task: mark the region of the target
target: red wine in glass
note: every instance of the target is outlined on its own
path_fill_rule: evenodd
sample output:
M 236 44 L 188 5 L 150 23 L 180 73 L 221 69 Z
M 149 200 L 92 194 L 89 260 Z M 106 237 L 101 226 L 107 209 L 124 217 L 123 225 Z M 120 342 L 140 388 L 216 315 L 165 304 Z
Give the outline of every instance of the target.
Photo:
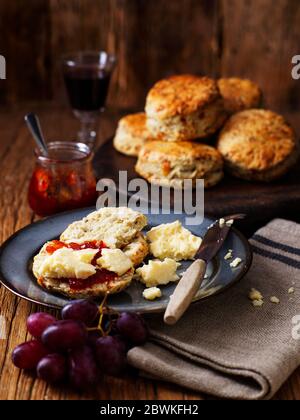
M 81 129 L 78 134 L 78 140 L 87 144 L 93 149 L 96 136 L 95 125 L 100 111 L 104 111 L 111 75 L 115 65 L 116 60 L 114 56 L 104 52 L 79 52 L 64 58 L 63 63 L 63 71 L 65 84 L 70 103 L 75 115 L 81 122 Z

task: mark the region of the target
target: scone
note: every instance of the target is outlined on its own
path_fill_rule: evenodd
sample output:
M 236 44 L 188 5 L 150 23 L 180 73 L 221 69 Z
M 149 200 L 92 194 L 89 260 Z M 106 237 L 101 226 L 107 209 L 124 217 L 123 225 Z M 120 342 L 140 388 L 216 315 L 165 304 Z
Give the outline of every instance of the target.
M 72 266 L 72 271 L 77 271 L 79 277 L 83 277 L 82 279 L 74 277 L 76 274 L 69 275 L 65 274 L 68 268 L 62 265 L 62 260 L 57 257 L 56 262 L 51 267 L 47 266 L 47 258 L 56 255 L 47 249 L 53 247 L 52 243 L 60 241 L 53 241 L 45 244 L 39 253 L 34 258 L 32 270 L 36 278 L 39 285 L 48 290 L 53 292 L 62 294 L 73 299 L 80 298 L 103 296 L 107 293 L 112 294 L 120 292 L 130 284 L 134 273 L 134 269 L 131 262 L 125 269 L 125 272 L 119 275 L 117 273 L 101 269 L 95 266 L 94 259 L 99 250 L 96 249 L 94 256 L 85 255 L 82 261 L 78 261 L 78 257 L 74 262 L 72 254 L 68 258 L 69 265 L 76 262 L 79 266 L 74 270 Z M 71 254 L 79 252 L 68 249 Z M 90 275 L 89 270 L 94 269 L 94 273 Z M 94 250 L 84 250 L 91 253 Z M 61 269 L 64 274 L 63 276 L 60 275 Z M 62 248 L 55 251 L 59 252 Z
M 286 122 L 283 117 L 273 112 L 266 110 L 253 109 L 240 112 L 231 116 L 223 128 L 219 136 L 217 147 L 224 158 L 227 169 L 234 176 L 248 180 L 267 181 L 271 181 L 284 175 L 297 161 L 299 154 L 299 147 L 293 130 Z
M 68 297 L 72 299 L 78 299 L 83 298 L 98 297 L 105 296 L 106 293 L 113 294 L 118 293 L 122 291 L 129 286 L 132 280 L 133 276 L 133 268 L 132 271 L 120 277 L 118 277 L 113 281 L 109 283 L 109 289 L 106 283 L 98 283 L 80 290 L 73 290 L 67 282 L 62 282 L 58 279 L 50 278 L 44 278 L 37 282 L 44 288 L 45 288 L 51 292 L 58 293 Z
M 181 187 L 183 179 L 189 179 L 193 180 L 195 185 L 196 179 L 204 179 L 205 183 L 205 187 L 211 187 L 218 183 L 223 177 L 223 160 L 221 154 L 214 148 L 204 144 L 189 142 L 181 142 L 173 143 L 161 141 L 152 141 L 146 143 L 140 151 L 137 163 L 135 168 L 137 173 L 146 179 L 151 183 L 163 186 Z
M 142 263 L 149 252 L 149 246 L 143 234 L 142 233 L 138 233 L 138 235 L 127 245 L 121 250 L 129 257 L 132 262 L 134 267 L 138 266 Z
M 128 115 L 120 119 L 113 142 L 115 149 L 122 153 L 126 155 L 133 156 L 137 156 L 141 148 L 147 140 L 151 139 L 151 136 L 146 126 L 146 113 L 137 113 L 135 114 Z
M 222 125 L 226 117 L 224 110 L 223 101 L 218 89 L 217 82 L 207 77 L 199 77 L 192 75 L 177 75 L 157 82 L 149 92 L 146 99 L 147 128 L 151 134 L 155 139 L 167 141 L 184 141 L 199 138 L 204 138 L 216 132 Z
M 72 223 L 68 227 L 60 236 L 61 241 L 85 241 L 102 240 L 109 248 L 122 248 L 129 244 L 147 224 L 147 218 L 143 214 L 126 207 L 106 207 L 92 213 L 80 220 Z
M 222 78 L 218 80 L 218 86 L 221 94 L 224 100 L 224 105 L 227 112 L 231 114 L 244 110 L 259 107 L 262 99 L 262 94 L 261 90 L 257 84 L 252 81 L 247 79 L 233 78 Z

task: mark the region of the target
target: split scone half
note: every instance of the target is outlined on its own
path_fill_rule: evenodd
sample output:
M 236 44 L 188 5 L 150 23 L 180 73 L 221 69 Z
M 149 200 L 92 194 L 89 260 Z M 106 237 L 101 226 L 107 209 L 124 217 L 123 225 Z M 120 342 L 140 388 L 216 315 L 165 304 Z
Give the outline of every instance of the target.
M 225 161 L 225 165 L 228 171 L 233 175 L 242 179 L 268 182 L 281 177 L 296 163 L 299 157 L 299 145 L 294 132 L 282 116 L 271 111 L 260 109 L 253 109 L 240 112 L 235 114 L 228 120 L 220 133 L 217 146 Z
M 151 183 L 162 186 L 181 187 L 184 179 L 191 179 L 194 186 L 197 179 L 204 179 L 204 183 L 206 188 L 216 185 L 223 177 L 223 160 L 221 154 L 214 148 L 205 144 L 189 142 L 182 142 L 172 143 L 161 141 L 153 141 L 148 143 L 141 149 L 136 166 L 136 172 Z
M 122 248 L 129 244 L 147 224 L 147 219 L 145 215 L 126 207 L 106 207 L 94 212 L 93 212 L 79 221 L 76 221 L 69 225 L 67 229 L 61 234 L 60 239 L 62 241 L 83 241 L 102 240 L 109 248 Z
M 223 124 L 226 118 L 223 102 L 216 81 L 207 77 L 200 77 L 192 75 L 177 75 L 158 81 L 149 92 L 146 99 L 147 128 L 153 137 L 158 140 L 171 141 L 184 141 L 207 137 L 215 133 Z
M 233 78 L 222 78 L 218 80 L 218 85 L 222 98 L 223 96 L 225 110 L 230 114 L 231 114 L 248 109 L 257 108 L 260 106 L 262 99 L 262 92 L 260 88 L 256 83 L 252 81 L 247 79 Z
M 131 114 L 124 117 L 120 119 L 113 142 L 114 147 L 119 152 L 129 156 L 138 156 L 139 151 L 146 141 L 150 140 L 151 136 L 146 126 L 146 114 L 142 112 L 139 113 Z
M 103 208 L 72 224 L 63 232 L 59 240 L 50 241 L 43 246 L 38 255 L 34 257 L 32 272 L 41 286 L 51 291 L 65 295 L 71 298 L 78 298 L 102 296 L 107 293 L 111 294 L 120 292 L 130 284 L 134 273 L 134 267 L 142 263 L 149 251 L 149 247 L 145 238 L 141 231 L 147 225 L 147 218 L 142 214 L 127 208 Z

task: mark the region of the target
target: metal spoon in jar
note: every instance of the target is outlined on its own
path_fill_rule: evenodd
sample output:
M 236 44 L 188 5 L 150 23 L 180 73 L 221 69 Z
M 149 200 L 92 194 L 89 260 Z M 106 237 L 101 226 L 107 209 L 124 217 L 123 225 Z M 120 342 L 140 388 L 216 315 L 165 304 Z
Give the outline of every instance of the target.
M 36 114 L 32 113 L 28 113 L 24 118 L 27 125 L 40 151 L 43 156 L 48 157 L 49 153 L 48 152 L 48 148 L 43 135 L 40 124 L 39 119 Z

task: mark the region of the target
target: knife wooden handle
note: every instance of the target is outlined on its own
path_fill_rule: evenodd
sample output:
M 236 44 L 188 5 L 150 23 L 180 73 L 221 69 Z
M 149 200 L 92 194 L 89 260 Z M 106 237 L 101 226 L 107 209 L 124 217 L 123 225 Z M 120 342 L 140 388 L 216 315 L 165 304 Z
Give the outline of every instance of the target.
M 197 292 L 204 278 L 207 266 L 206 261 L 198 259 L 192 263 L 180 280 L 175 289 L 173 294 L 170 298 L 169 302 L 164 315 L 164 322 L 167 324 L 172 325 L 176 323 L 181 317 L 189 306 Z

